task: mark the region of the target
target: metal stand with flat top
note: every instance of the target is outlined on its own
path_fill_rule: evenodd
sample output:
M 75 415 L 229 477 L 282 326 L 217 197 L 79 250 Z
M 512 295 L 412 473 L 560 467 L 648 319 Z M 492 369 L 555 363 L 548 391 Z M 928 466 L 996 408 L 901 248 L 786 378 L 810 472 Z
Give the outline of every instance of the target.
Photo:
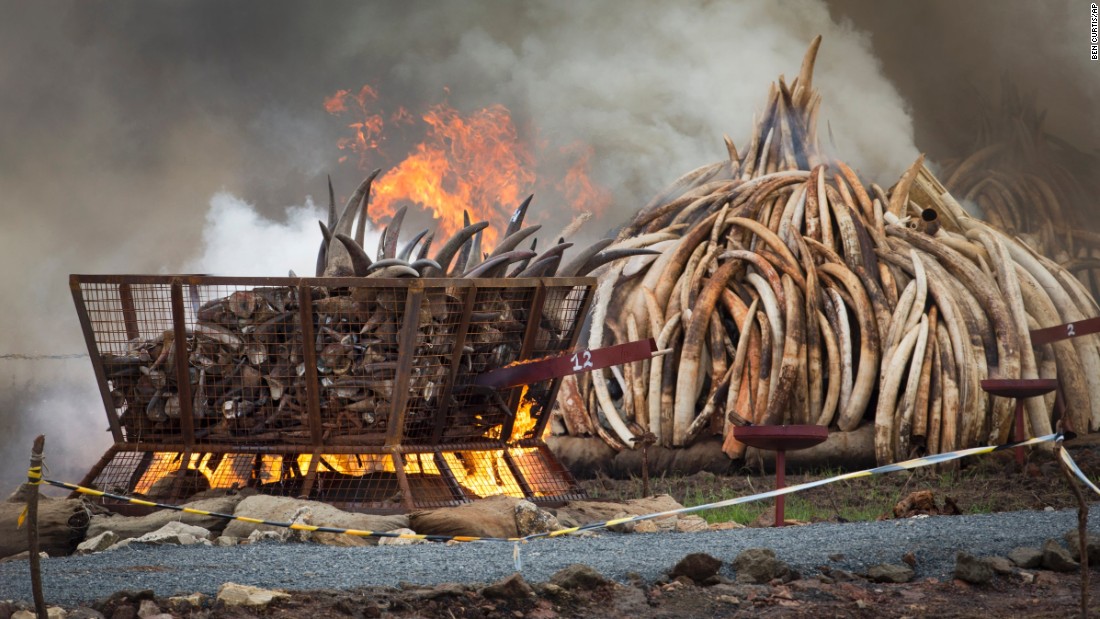
M 1017 443 L 1026 439 L 1024 420 L 1024 399 L 1044 395 L 1053 391 L 1058 387 L 1058 381 L 1054 379 L 985 379 L 980 382 L 982 389 L 994 396 L 1007 397 L 1016 399 L 1013 440 Z M 1022 467 L 1025 461 L 1025 452 L 1023 447 L 1015 447 L 1016 463 Z
M 737 426 L 733 428 L 734 438 L 749 446 L 776 452 L 776 490 L 785 487 L 785 453 L 789 450 L 805 449 L 821 443 L 828 438 L 828 427 L 813 425 L 755 425 L 753 426 Z M 785 496 L 781 495 L 776 498 L 776 508 L 775 527 L 782 527 L 785 523 L 784 514 Z

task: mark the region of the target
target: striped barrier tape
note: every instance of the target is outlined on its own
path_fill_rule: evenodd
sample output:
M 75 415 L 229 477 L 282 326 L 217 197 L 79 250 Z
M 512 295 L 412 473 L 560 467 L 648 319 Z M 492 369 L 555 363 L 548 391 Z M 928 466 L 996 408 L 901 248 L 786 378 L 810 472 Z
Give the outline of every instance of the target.
M 825 479 L 814 481 L 756 494 L 712 503 L 645 515 L 627 517 L 550 532 L 530 535 L 522 539 L 527 540 L 544 537 L 553 537 L 646 520 L 690 513 L 762 500 L 822 486 L 840 481 L 923 467 L 975 455 L 1011 449 L 1022 446 L 1034 445 L 1050 441 L 1059 440 L 1064 436 L 1060 433 L 1056 433 L 1034 438 L 1024 441 L 994 446 L 979 447 L 939 454 L 932 455 L 855 472 L 848 473 Z
M 28 469 L 28 478 L 27 485 L 36 486 L 43 484 L 42 473 L 43 466 L 39 463 L 37 466 L 33 465 Z M 28 514 L 29 506 L 24 506 L 17 518 L 17 528 L 22 528 Z M 34 455 L 31 462 L 41 462 L 42 458 L 41 455 Z
M 97 490 L 63 482 L 42 478 L 40 470 L 31 469 L 28 473 L 29 483 L 44 483 L 92 496 L 109 498 L 141 506 L 161 508 L 187 513 L 303 531 L 344 534 L 361 537 L 410 539 L 443 542 L 501 542 L 514 544 L 513 556 L 517 571 L 521 568 L 519 545 L 535 539 L 557 537 L 646 520 L 696 512 L 763 500 L 822 486 L 841 481 L 919 468 L 962 458 L 1054 441 L 1060 443 L 1065 437 L 1061 432 L 1023 441 L 994 446 L 986 446 L 927 456 L 778 489 L 722 501 L 661 512 L 615 519 L 516 538 L 407 534 L 320 526 L 291 522 L 280 522 L 222 513 L 175 505 L 158 503 Z M 1080 480 L 1100 495 L 1100 489 L 1090 481 L 1064 449 L 1059 449 L 1060 456 Z
M 1099 495 L 1100 495 L 1100 490 L 1083 472 L 1072 458 L 1064 447 L 1061 447 L 1061 439 L 1059 439 L 1059 456 L 1063 462 L 1067 465 L 1077 478 Z
M 509 539 L 466 536 L 452 536 L 396 533 L 320 526 L 294 522 L 281 522 L 209 511 L 177 505 L 159 503 L 97 490 L 55 480 L 43 479 L 44 483 L 92 496 L 109 498 L 140 506 L 162 508 L 182 512 L 250 523 L 260 525 L 267 525 L 301 531 L 344 534 L 361 537 L 381 537 L 445 542 L 449 541 L 468 542 L 484 541 L 511 542 L 521 541 L 520 538 Z

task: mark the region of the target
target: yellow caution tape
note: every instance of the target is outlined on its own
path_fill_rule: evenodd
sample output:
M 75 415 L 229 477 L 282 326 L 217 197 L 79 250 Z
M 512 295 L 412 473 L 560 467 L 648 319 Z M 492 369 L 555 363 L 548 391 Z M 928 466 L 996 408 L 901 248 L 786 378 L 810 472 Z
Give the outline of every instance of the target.
M 485 537 L 406 534 L 310 525 L 302 523 L 270 521 L 262 519 L 215 512 L 177 505 L 158 503 L 136 498 L 101 491 L 55 480 L 43 479 L 44 483 L 64 488 L 83 494 L 99 497 L 104 497 L 137 505 L 167 509 L 188 513 L 269 526 L 315 532 L 344 534 L 360 537 L 368 537 L 408 539 L 447 542 L 445 541 L 474 542 L 480 541 L 491 542 L 505 542 L 514 543 L 523 540 L 519 538 L 495 538 Z
M 504 542 L 514 544 L 513 556 L 517 571 L 522 566 L 519 545 L 534 539 L 556 537 L 634 522 L 719 508 L 777 497 L 841 481 L 918 468 L 967 457 L 1053 441 L 1061 441 L 1065 435 L 1056 433 L 1023 441 L 994 446 L 979 447 L 928 456 L 854 472 L 774 490 L 707 504 L 630 517 L 624 517 L 515 538 L 405 534 L 320 526 L 291 522 L 280 522 L 208 511 L 176 505 L 157 503 L 105 492 L 72 484 L 42 478 L 39 471 L 39 483 L 45 483 L 95 497 L 105 497 L 137 505 L 169 509 L 182 512 L 295 530 L 343 534 L 364 537 L 410 539 L 443 542 Z M 1060 449 L 1061 456 L 1079 478 L 1100 495 L 1100 489 L 1088 479 L 1064 449 Z

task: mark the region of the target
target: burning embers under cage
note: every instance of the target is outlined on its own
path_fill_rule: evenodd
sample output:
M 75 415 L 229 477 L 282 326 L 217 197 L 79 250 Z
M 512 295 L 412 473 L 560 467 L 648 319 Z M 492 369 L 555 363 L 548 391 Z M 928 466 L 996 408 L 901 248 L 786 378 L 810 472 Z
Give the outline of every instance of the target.
M 479 497 L 505 494 L 551 504 L 583 496 L 573 479 L 542 441 L 560 378 L 500 390 L 476 384 L 478 375 L 518 362 L 572 350 L 592 292 L 593 280 L 578 278 L 486 280 L 467 279 L 401 280 L 107 276 L 72 276 L 71 285 L 115 442 L 81 483 L 110 492 L 178 502 L 208 489 L 253 488 L 267 494 L 312 498 L 352 510 L 382 512 L 461 504 Z

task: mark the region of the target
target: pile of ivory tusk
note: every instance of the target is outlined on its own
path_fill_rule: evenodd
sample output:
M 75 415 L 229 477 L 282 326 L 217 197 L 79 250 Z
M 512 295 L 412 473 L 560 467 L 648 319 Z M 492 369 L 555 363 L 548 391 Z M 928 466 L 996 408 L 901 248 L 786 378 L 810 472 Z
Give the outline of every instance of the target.
M 723 436 L 723 451 L 734 460 L 745 452 L 730 430 L 737 423 L 822 425 L 845 433 L 873 423 L 873 456 L 882 463 L 1009 439 L 1015 402 L 986 394 L 979 385 L 984 378 L 1059 378 L 1070 422 L 1079 431 L 1100 429 L 1100 343 L 1094 335 L 1033 348 L 1028 331 L 1100 315 L 1095 300 L 1070 273 L 995 225 L 968 215 L 918 159 L 889 191 L 863 181 L 843 161 L 823 159 L 815 130 L 821 98 L 811 85 L 819 37 L 811 44 L 795 81 L 775 83 L 746 147 L 739 149 L 727 138 L 729 158 L 685 174 L 647 204 L 622 230 L 615 246 L 658 249 L 660 256 L 642 256 L 611 264 L 600 275 L 588 347 L 593 348 L 652 336 L 667 355 L 565 381 L 560 418 L 570 435 L 597 434 L 616 449 L 633 448 L 645 441 L 675 447 L 691 445 L 702 437 Z M 1054 394 L 1027 400 L 1026 421 L 1032 436 L 1050 432 Z

